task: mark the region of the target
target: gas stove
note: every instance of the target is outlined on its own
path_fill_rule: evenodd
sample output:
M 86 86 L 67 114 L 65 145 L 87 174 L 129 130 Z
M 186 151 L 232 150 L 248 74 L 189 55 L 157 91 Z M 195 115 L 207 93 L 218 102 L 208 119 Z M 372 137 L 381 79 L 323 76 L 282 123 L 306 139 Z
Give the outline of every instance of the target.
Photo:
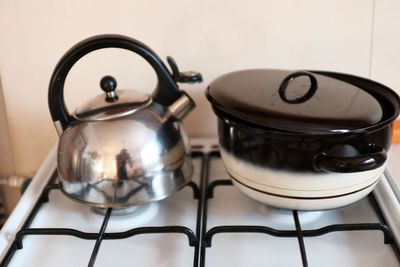
M 321 266 L 400 266 L 400 206 L 398 190 L 393 186 L 390 176 L 386 173 L 374 191 L 366 198 L 351 205 L 333 210 L 306 212 L 275 209 L 249 199 L 233 186 L 224 168 L 215 140 L 209 139 L 192 139 L 194 172 L 192 182 L 171 197 L 126 211 L 108 209 L 100 211 L 70 200 L 60 190 L 57 180 L 55 148 L 50 152 L 14 211 L 0 232 L 1 266 L 174 266 Z

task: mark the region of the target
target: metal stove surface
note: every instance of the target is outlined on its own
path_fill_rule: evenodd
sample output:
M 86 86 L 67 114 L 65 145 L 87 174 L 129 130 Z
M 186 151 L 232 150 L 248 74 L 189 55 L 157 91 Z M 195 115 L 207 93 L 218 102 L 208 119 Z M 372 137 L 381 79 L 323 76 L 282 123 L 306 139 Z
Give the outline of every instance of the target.
M 41 193 L 53 176 L 55 169 L 55 149 L 51 152 L 13 213 L 0 233 L 0 249 L 2 266 L 173 266 L 345 266 L 400 266 L 396 244 L 399 232 L 400 206 L 397 199 L 384 179 L 374 193 L 376 197 L 371 196 L 349 206 L 334 210 L 311 212 L 297 212 L 269 208 L 246 197 L 232 185 L 217 152 L 206 153 L 215 149 L 210 140 L 199 140 L 203 153 L 195 152 L 193 183 L 167 199 L 148 205 L 131 214 L 115 216 L 111 215 L 107 221 L 107 216 L 96 213 L 90 208 L 67 198 L 54 186 L 48 187 L 48 201 L 42 202 L 44 194 L 40 197 Z M 389 216 L 384 223 L 377 205 Z M 16 236 L 21 236 L 22 248 L 17 248 Z M 106 234 L 99 234 L 103 228 Z M 387 223 L 391 228 L 385 229 Z M 384 230 L 387 234 L 384 241 Z M 34 214 L 30 220 L 30 213 Z

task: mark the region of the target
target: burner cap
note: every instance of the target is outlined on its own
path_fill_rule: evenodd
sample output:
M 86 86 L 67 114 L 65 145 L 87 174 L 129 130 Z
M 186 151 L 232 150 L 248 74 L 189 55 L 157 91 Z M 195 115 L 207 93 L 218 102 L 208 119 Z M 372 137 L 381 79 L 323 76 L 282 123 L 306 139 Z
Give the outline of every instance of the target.
M 148 208 L 149 206 L 149 204 L 146 204 L 142 205 L 134 206 L 122 208 L 113 208 L 112 211 L 111 215 L 115 216 L 119 216 L 131 214 L 136 213 L 143 210 Z M 103 215 L 105 215 L 107 210 L 107 208 L 104 208 L 92 207 L 92 210 L 96 213 Z
M 281 209 L 265 205 L 260 203 L 257 207 L 257 211 L 268 219 L 268 221 L 273 222 L 279 225 L 283 225 L 287 226 L 289 225 L 293 225 L 294 222 L 293 217 L 293 210 Z M 323 215 L 323 211 L 298 211 L 298 215 L 302 225 L 308 224 L 313 222 L 317 220 Z

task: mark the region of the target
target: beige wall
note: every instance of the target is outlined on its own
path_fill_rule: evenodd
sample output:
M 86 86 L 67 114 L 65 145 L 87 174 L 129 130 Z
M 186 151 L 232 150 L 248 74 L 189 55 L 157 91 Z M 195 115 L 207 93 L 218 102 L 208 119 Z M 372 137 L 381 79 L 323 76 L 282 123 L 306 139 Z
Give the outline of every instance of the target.
M 2 85 L 0 79 L 0 154 L 0 178 L 7 177 L 15 173 L 15 165 L 14 167 L 12 148 L 10 141 L 10 135 L 8 127 L 8 121 L 6 115 L 5 108 L 4 99 L 2 91 Z M 12 188 L 8 187 L 0 186 L 0 207 L 5 209 L 6 214 L 13 209 L 19 199 L 20 194 L 19 192 L 19 188 Z M 4 223 L 2 216 L 0 216 L 0 223 Z
M 10 133 L 8 127 L 8 122 L 5 109 L 5 104 L 2 89 L 1 79 L 0 82 L 0 152 L 2 153 L 0 157 L 0 177 L 4 177 L 13 174 L 15 170 L 13 159 L 12 151 L 12 147 L 10 141 Z
M 204 96 L 204 88 L 212 79 L 225 72 L 246 68 L 279 68 L 335 70 L 377 79 L 394 87 L 400 88 L 396 73 L 400 66 L 399 51 L 400 1 L 378 0 L 305 0 L 301 1 L 263 0 L 242 1 L 228 0 L 179 1 L 133 0 L 107 1 L 103 0 L 79 1 L 55 1 L 1 0 L 0 5 L 0 76 L 2 80 L 16 169 L 19 174 L 31 175 L 35 171 L 47 152 L 57 139 L 47 108 L 47 86 L 53 68 L 64 52 L 81 39 L 100 33 L 120 33 L 139 39 L 154 49 L 163 58 L 168 55 L 173 55 L 182 70 L 192 69 L 202 71 L 206 81 L 200 85 L 183 87 L 198 102 L 198 108 L 184 121 L 191 136 L 216 136 L 215 118 Z M 79 62 L 69 75 L 66 86 L 66 100 L 71 110 L 85 100 L 99 93 L 98 82 L 104 74 L 113 74 L 118 80 L 120 88 L 135 88 L 150 92 L 156 82 L 152 70 L 136 56 L 124 51 L 110 49 L 92 53 Z

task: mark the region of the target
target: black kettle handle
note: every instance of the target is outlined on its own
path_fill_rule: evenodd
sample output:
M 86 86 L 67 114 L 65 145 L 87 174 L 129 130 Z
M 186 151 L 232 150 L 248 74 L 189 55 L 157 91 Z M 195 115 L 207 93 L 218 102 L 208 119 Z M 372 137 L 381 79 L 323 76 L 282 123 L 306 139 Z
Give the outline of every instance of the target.
M 139 41 L 129 37 L 118 35 L 98 35 L 84 40 L 80 42 L 67 51 L 65 55 L 60 59 L 56 66 L 51 78 L 49 87 L 48 100 L 49 107 L 52 118 L 59 130 L 64 130 L 70 122 L 74 120 L 67 110 L 64 99 L 64 82 L 70 70 L 77 61 L 84 56 L 93 51 L 105 48 L 119 48 L 129 50 L 143 57 L 153 68 L 157 74 L 158 82 L 152 97 L 154 101 L 167 106 L 182 95 L 176 83 L 161 59 L 148 47 Z

